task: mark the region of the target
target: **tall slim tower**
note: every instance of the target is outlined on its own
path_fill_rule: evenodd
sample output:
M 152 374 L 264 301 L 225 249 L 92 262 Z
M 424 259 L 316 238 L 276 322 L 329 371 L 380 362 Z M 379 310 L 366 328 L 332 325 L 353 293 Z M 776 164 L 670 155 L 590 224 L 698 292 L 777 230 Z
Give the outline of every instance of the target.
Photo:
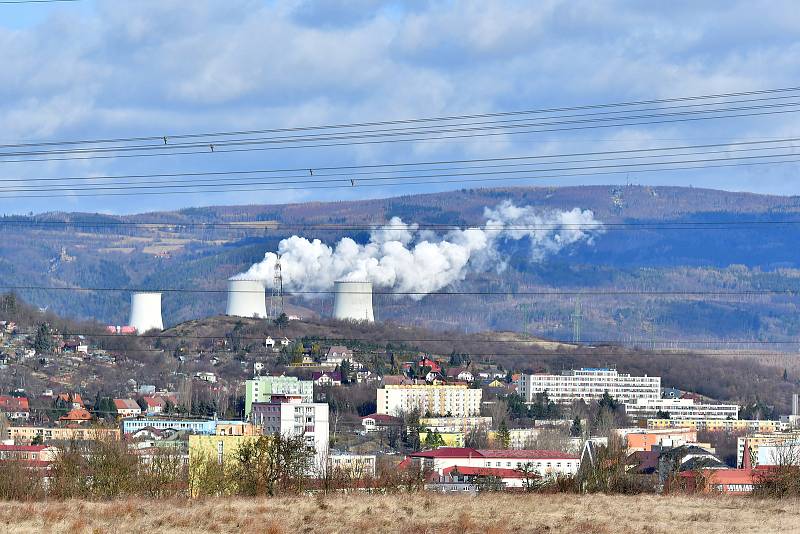
M 284 309 L 284 303 L 282 285 L 282 273 L 280 260 L 280 256 L 278 254 L 274 270 L 273 284 L 271 292 L 270 303 L 269 317 L 275 319 L 283 313 Z
M 573 320 L 573 343 L 580 343 L 581 331 L 581 321 L 582 317 L 580 299 L 577 299 L 575 305 L 575 310 L 572 316 Z

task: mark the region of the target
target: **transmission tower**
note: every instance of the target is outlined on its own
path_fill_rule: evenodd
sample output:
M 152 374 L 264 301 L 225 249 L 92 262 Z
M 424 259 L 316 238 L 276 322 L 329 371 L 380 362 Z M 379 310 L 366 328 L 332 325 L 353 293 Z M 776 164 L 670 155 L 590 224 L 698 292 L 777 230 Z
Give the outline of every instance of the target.
M 273 284 L 271 291 L 270 302 L 269 317 L 274 320 L 284 312 L 284 304 L 282 284 L 282 273 L 280 260 L 280 256 L 278 254 L 274 269 Z
M 581 331 L 581 322 L 582 316 L 580 299 L 576 299 L 575 307 L 575 311 L 572 315 L 573 323 L 573 343 L 580 343 Z

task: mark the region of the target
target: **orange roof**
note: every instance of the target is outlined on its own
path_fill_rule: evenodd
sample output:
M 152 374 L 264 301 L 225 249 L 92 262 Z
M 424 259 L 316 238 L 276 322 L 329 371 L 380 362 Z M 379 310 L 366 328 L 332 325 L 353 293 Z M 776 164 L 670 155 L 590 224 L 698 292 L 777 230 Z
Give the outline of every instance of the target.
M 25 397 L 17 397 L 2 395 L 0 398 L 0 409 L 13 411 L 16 410 L 29 411 L 29 400 Z
M 71 410 L 65 415 L 59 418 L 59 420 L 64 421 L 85 421 L 93 419 L 91 415 L 85 408 L 76 408 Z

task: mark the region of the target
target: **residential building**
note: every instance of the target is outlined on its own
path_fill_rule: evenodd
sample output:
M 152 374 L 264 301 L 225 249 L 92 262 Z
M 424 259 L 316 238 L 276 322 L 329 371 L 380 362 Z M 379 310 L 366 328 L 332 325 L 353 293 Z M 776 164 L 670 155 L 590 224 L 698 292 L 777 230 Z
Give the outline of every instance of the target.
M 750 457 L 746 459 L 754 466 L 760 465 L 758 462 L 760 458 L 768 458 L 767 453 L 761 454 L 760 449 L 763 445 L 773 446 L 800 441 L 800 430 L 794 430 L 787 432 L 759 433 L 737 438 L 737 466 L 743 466 L 745 461 L 744 452 L 746 446 L 750 452 Z
M 304 402 L 313 402 L 313 381 L 300 380 L 296 377 L 282 375 L 280 376 L 262 376 L 246 381 L 245 402 L 245 417 L 249 417 L 251 413 L 252 404 L 258 402 L 269 402 L 273 394 L 280 395 L 300 395 Z
M 518 392 L 526 402 L 534 402 L 537 393 L 547 392 L 549 399 L 557 403 L 567 404 L 579 400 L 590 402 L 600 399 L 606 392 L 616 400 L 625 403 L 641 399 L 659 399 L 661 395 L 661 377 L 633 376 L 629 374 L 619 374 L 615 368 L 581 368 L 581 369 L 564 371 L 560 374 L 539 374 L 521 375 L 516 385 Z
M 222 425 L 229 424 L 233 425 L 240 424 L 240 421 L 226 421 L 214 419 L 184 418 L 178 418 L 146 416 L 123 419 L 122 423 L 122 430 L 124 434 L 132 434 L 140 430 L 147 428 L 152 428 L 158 430 L 182 430 L 193 434 L 212 435 L 216 434 L 218 425 Z
M 28 419 L 30 415 L 29 400 L 25 397 L 20 397 L 5 395 L 0 395 L 0 412 L 4 413 L 9 420 L 21 420 Z
M 384 430 L 391 428 L 398 428 L 402 425 L 402 421 L 400 418 L 384 414 L 376 414 L 361 417 L 362 425 L 365 431 L 370 432 Z
M 329 435 L 329 404 L 322 403 L 305 402 L 301 395 L 273 395 L 271 402 L 253 402 L 251 417 L 253 424 L 261 428 L 264 434 L 274 434 L 278 433 L 285 436 L 303 436 L 307 445 L 314 448 L 316 455 L 316 467 L 325 466 L 325 459 L 328 455 Z
M 465 432 L 469 429 L 476 427 L 484 427 L 488 429 L 492 428 L 492 418 L 483 416 L 474 416 L 470 417 L 424 417 L 420 418 L 420 425 L 434 431 L 441 432 Z
M 699 431 L 730 432 L 769 433 L 781 431 L 782 427 L 781 422 L 773 420 L 715 419 L 647 419 L 647 429 L 690 428 Z
M 74 408 L 66 414 L 60 417 L 58 422 L 66 424 L 75 423 L 81 423 L 93 420 L 92 419 L 92 415 L 84 408 Z
M 456 380 L 466 382 L 473 382 L 475 377 L 470 371 L 463 367 L 454 367 L 447 369 L 445 375 L 448 380 Z
M 626 414 L 630 417 L 636 419 L 663 418 L 658 414 L 663 413 L 669 414 L 669 419 L 691 420 L 724 419 L 738 420 L 739 406 L 735 404 L 701 404 L 692 399 L 668 399 L 662 398 L 646 399 L 640 398 L 624 403 Z
M 58 452 L 57 447 L 42 445 L 0 445 L 0 461 L 16 461 L 30 463 L 49 463 L 56 459 Z
M 127 398 L 128 399 L 114 399 L 114 404 L 119 418 L 134 417 L 141 415 L 141 408 L 135 400 Z
M 481 389 L 471 389 L 464 385 L 387 385 L 377 390 L 377 413 L 393 415 L 416 410 L 423 414 L 460 417 L 479 415 L 482 393 Z
M 350 476 L 356 478 L 374 477 L 376 473 L 376 456 L 367 454 L 359 454 L 336 452 L 331 452 L 328 456 L 328 469 L 345 473 Z
M 341 365 L 344 360 L 353 361 L 353 351 L 343 346 L 333 346 L 328 349 L 325 358 L 324 363 L 331 366 Z
M 411 458 L 420 463 L 420 467 L 442 475 L 446 469 L 456 466 L 460 468 L 465 467 L 518 469 L 529 468 L 531 473 L 542 476 L 574 475 L 578 471 L 580 460 L 578 456 L 557 451 L 547 450 L 506 450 L 441 447 L 436 449 L 411 454 Z
M 216 435 L 229 436 L 255 436 L 262 435 L 261 428 L 249 422 L 243 421 L 227 421 L 223 422 L 218 422 L 216 429 Z
M 329 372 L 312 372 L 312 380 L 315 386 L 322 387 L 340 386 L 342 383 L 342 376 L 340 371 L 331 371 Z
M 166 407 L 166 400 L 159 396 L 147 396 L 143 398 L 146 405 L 146 414 L 151 416 L 160 414 L 164 412 Z
M 789 440 L 776 443 L 762 443 L 758 449 L 756 460 L 756 465 L 761 466 L 790 466 L 788 465 L 800 466 L 800 439 L 796 440 Z
M 62 393 L 58 395 L 58 400 L 62 402 L 67 404 L 69 408 L 77 409 L 80 408 L 85 408 L 80 394 L 76 393 Z
M 630 454 L 638 451 L 645 452 L 651 451 L 654 446 L 666 447 L 669 446 L 674 447 L 697 442 L 697 431 L 690 428 L 664 429 L 651 430 L 636 428 L 628 428 L 626 429 L 617 429 L 616 433 L 625 440 L 627 451 Z
M 515 469 L 476 467 L 454 466 L 444 469 L 442 475 L 435 474 L 425 485 L 425 490 L 446 493 L 464 493 L 475 494 L 487 487 L 492 490 L 505 489 L 519 489 L 524 487 L 527 481 L 542 478 L 537 475 L 527 474 Z
M 116 428 L 70 427 L 45 427 L 23 426 L 13 426 L 6 429 L 7 438 L 16 443 L 30 443 L 33 439 L 38 437 L 45 442 L 60 441 L 89 441 L 111 439 L 119 440 L 120 436 L 120 430 Z

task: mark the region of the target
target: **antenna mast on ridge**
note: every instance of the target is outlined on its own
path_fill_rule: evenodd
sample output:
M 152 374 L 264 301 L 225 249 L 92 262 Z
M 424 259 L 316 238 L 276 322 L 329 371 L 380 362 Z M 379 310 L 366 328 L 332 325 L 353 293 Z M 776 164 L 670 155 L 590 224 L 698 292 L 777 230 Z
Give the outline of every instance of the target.
M 274 269 L 273 285 L 271 291 L 269 317 L 272 319 L 276 319 L 284 312 L 284 304 L 282 284 L 282 273 L 280 259 L 282 258 L 278 254 Z

